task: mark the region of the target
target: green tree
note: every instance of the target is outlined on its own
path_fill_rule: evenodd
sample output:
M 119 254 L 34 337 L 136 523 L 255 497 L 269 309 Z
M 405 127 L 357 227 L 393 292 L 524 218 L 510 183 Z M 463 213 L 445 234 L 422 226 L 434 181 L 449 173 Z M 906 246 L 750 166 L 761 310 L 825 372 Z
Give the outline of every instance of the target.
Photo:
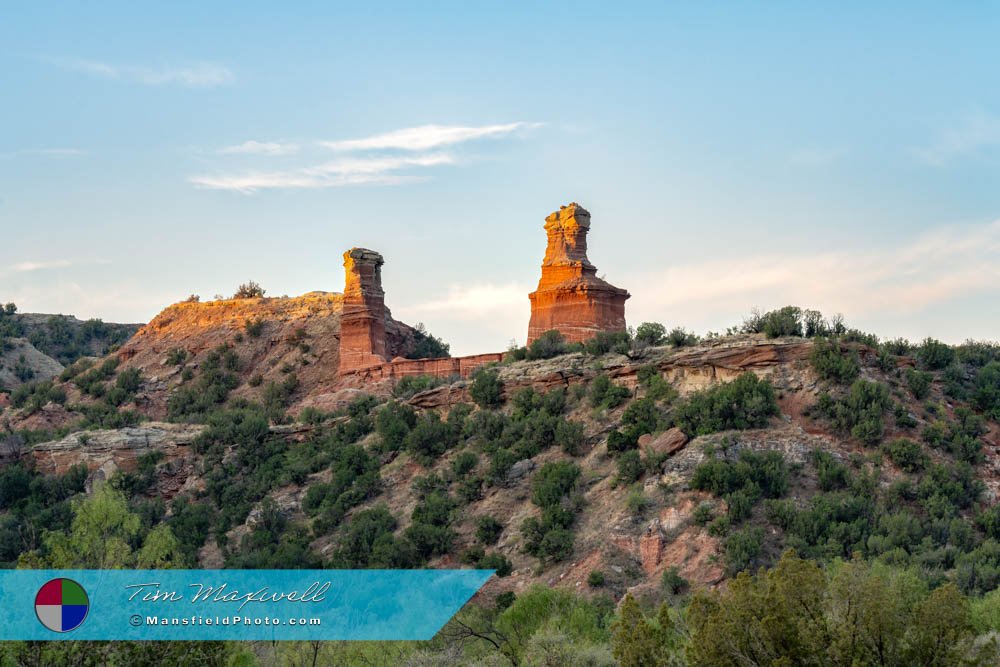
M 655 619 L 648 619 L 643 613 L 638 603 L 628 592 L 620 606 L 618 617 L 611 627 L 611 640 L 612 652 L 621 667 L 666 667 L 683 664 L 678 648 L 678 642 L 673 621 L 670 617 L 669 607 L 665 603 L 661 605 Z
M 79 568 L 108 569 L 122 569 L 134 566 L 135 556 L 130 545 L 140 532 L 140 520 L 138 516 L 130 512 L 124 495 L 107 484 L 97 485 L 91 497 L 73 503 L 74 516 L 69 533 L 53 532 L 46 536 L 45 541 L 49 554 L 47 559 L 51 567 L 68 569 Z

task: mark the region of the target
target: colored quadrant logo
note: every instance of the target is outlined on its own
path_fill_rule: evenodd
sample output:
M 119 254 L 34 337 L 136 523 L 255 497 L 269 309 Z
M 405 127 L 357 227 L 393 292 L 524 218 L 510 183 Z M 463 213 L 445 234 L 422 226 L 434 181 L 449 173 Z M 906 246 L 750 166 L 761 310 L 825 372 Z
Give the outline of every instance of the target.
M 68 632 L 74 630 L 82 624 L 87 616 L 89 609 L 89 599 L 87 593 L 79 583 L 67 578 L 56 578 L 47 582 L 38 590 L 35 600 L 35 609 L 37 617 L 43 626 L 55 632 Z

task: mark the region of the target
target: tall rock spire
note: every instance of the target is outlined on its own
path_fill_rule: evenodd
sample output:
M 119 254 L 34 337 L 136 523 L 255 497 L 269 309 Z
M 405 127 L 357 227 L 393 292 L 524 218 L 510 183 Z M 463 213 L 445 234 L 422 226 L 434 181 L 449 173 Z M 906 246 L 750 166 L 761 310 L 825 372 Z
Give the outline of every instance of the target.
M 569 342 L 583 342 L 603 331 L 624 331 L 626 327 L 624 312 L 625 301 L 630 295 L 626 290 L 612 285 L 596 276 L 596 268 L 587 258 L 587 234 L 590 228 L 590 214 L 575 202 L 547 216 L 544 227 L 547 233 L 547 246 L 542 265 L 542 274 L 536 291 L 530 294 L 531 314 L 527 340 L 529 344 L 547 330 L 558 330 Z
M 380 364 L 386 362 L 386 312 L 384 304 L 384 293 L 381 282 L 381 268 L 384 262 L 383 257 L 377 252 L 363 248 L 352 248 L 344 253 L 345 282 L 343 310 L 340 323 L 339 370 L 343 372 Z

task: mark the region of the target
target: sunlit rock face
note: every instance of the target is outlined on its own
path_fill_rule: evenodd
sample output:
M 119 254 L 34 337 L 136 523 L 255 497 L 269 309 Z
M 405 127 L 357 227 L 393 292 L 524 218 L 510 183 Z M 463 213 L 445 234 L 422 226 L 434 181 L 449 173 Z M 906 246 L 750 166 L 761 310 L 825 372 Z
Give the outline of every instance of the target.
M 340 373 L 381 364 L 387 361 L 384 294 L 381 281 L 381 268 L 384 263 L 383 257 L 375 251 L 363 248 L 352 248 L 344 253 L 345 283 L 343 306 L 340 331 Z
M 530 294 L 531 314 L 527 339 L 528 345 L 547 330 L 558 330 L 568 342 L 583 342 L 603 331 L 624 331 L 626 327 L 625 314 L 625 302 L 630 296 L 627 290 L 616 287 L 596 276 L 596 268 L 587 257 L 587 234 L 590 228 L 590 214 L 575 202 L 548 216 L 545 223 L 548 241 L 538 288 Z

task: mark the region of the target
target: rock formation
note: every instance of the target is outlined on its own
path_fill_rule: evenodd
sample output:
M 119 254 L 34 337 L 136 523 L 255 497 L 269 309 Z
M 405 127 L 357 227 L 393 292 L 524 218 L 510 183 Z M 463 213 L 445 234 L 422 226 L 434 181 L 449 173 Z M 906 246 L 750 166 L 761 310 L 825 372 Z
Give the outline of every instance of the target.
M 387 330 L 386 323 L 391 320 L 384 302 L 384 292 L 381 282 L 381 268 L 384 263 L 383 257 L 375 251 L 363 248 L 353 248 L 344 253 L 345 283 L 340 329 L 339 375 L 350 375 L 363 383 L 412 375 L 432 375 L 440 377 L 467 377 L 482 365 L 501 361 L 502 353 L 494 353 L 455 358 L 431 359 L 407 359 L 391 354 L 400 347 L 387 344 L 386 338 Z
M 340 338 L 340 373 L 383 364 L 387 361 L 384 293 L 381 282 L 381 268 L 384 262 L 383 257 L 375 251 L 363 248 L 352 248 L 344 253 L 345 283 L 343 309 L 341 317 Z
M 529 295 L 531 302 L 531 315 L 527 339 L 528 345 L 547 330 L 558 330 L 569 342 L 583 342 L 603 331 L 625 331 L 624 303 L 630 296 L 626 290 L 612 285 L 596 276 L 596 268 L 587 257 L 587 236 L 590 226 L 590 213 L 574 202 L 548 216 L 545 223 L 548 241 L 542 265 L 542 273 L 537 290 Z

